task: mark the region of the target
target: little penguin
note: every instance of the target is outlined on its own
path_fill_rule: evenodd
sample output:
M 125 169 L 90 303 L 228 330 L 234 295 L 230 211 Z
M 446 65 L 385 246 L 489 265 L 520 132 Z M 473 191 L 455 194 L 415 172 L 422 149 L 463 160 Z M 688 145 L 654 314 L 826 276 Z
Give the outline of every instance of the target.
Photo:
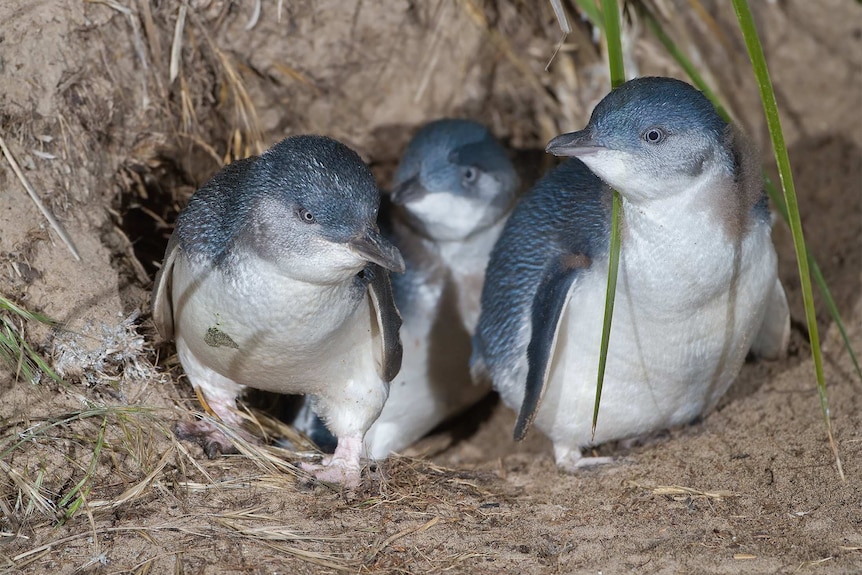
M 369 168 L 352 149 L 327 137 L 302 135 L 286 138 L 259 156 L 230 163 L 199 189 L 179 216 L 154 287 L 152 302 L 154 322 L 162 337 L 175 339 L 179 358 L 196 392 L 224 423 L 239 429 L 241 421 L 235 410 L 235 401 L 246 386 L 278 393 L 307 395 L 337 440 L 336 452 L 319 466 L 306 466 L 319 479 L 354 487 L 360 482 L 360 460 L 363 436 L 380 413 L 401 362 L 400 323 L 387 270 L 403 273 L 405 263 L 398 249 L 380 234 L 377 220 L 381 195 Z M 210 457 L 233 447 L 227 437 L 209 422 L 179 423 L 175 431 L 182 438 L 197 439 Z
M 391 384 L 389 397 L 379 417 L 365 436 L 366 456 L 378 460 L 406 448 L 432 430 L 436 425 L 466 409 L 490 392 L 490 385 L 472 385 L 469 369 L 470 339 L 476 327 L 485 269 L 493 247 L 514 204 L 520 181 L 505 149 L 483 124 L 465 119 L 439 119 L 423 126 L 413 137 L 402 156 L 393 179 L 390 210 L 384 212 L 384 228 L 404 256 L 407 272 L 392 278 L 395 299 L 404 321 L 400 333 L 404 348 L 403 368 Z M 296 421 L 316 441 L 326 443 L 326 430 L 302 416 Z
M 777 276 L 777 257 L 771 239 L 771 222 L 757 155 L 742 134 L 724 121 L 703 94 L 682 80 L 646 76 L 626 82 L 606 96 L 594 110 L 585 129 L 555 137 L 546 148 L 552 154 L 571 157 L 539 181 L 514 209 L 492 253 L 481 301 L 482 311 L 474 341 L 471 369 L 475 378 L 490 380 L 508 406 L 519 413 L 514 435 L 521 440 L 533 423 L 552 440 L 557 466 L 568 471 L 609 459 L 582 457 L 581 449 L 604 442 L 640 436 L 690 421 L 714 408 L 737 375 L 748 353 L 769 359 L 780 358 L 786 351 L 790 330 L 789 312 L 784 290 Z M 601 403 L 594 438 L 591 432 L 608 272 L 612 187 L 622 196 L 622 231 L 618 282 Z

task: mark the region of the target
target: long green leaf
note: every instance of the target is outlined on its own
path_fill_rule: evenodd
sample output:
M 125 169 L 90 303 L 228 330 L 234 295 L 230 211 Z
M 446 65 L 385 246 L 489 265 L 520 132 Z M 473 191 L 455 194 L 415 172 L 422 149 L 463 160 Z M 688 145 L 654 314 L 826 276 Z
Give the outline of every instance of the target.
M 838 328 L 846 349 L 857 373 L 858 377 L 862 380 L 862 370 L 852 346 L 843 322 L 841 321 L 839 311 L 820 268 L 813 256 L 808 252 L 809 264 L 815 280 L 819 287 L 825 303 L 830 314 L 835 321 Z
M 767 64 L 750 9 L 746 0 L 732 0 L 733 5 L 748 52 L 759 88 L 781 182 L 788 214 L 788 220 L 793 238 L 802 290 L 810 343 L 821 406 L 832 450 L 835 458 L 839 475 L 843 481 L 844 476 L 840 457 L 833 437 L 820 346 L 820 341 L 815 312 L 808 256 L 803 233 L 797 199 L 788 155 L 779 118 L 777 103 L 769 75 Z
M 619 192 L 613 190 L 613 198 L 608 278 L 606 293 L 606 299 L 597 378 L 596 394 L 592 422 L 592 436 L 595 437 L 608 352 L 618 274 L 621 233 L 620 224 L 622 202 Z M 612 89 L 625 82 L 625 75 L 622 52 L 619 10 L 617 0 L 602 0 L 602 8 Z
M 0 309 L 5 309 L 29 321 L 36 321 L 50 325 L 55 323 L 53 320 L 42 314 L 32 312 L 21 307 L 4 297 L 0 295 Z
M 613 196 L 611 227 L 611 239 L 609 249 L 608 279 L 606 293 L 606 301 L 604 313 L 596 392 L 592 424 L 592 434 L 594 439 L 599 411 L 601 395 L 607 360 L 607 356 L 615 299 L 615 293 L 618 275 L 619 259 L 621 244 L 620 221 L 622 203 L 620 194 L 614 189 Z
M 612 88 L 616 88 L 625 82 L 625 76 L 623 56 L 621 41 L 620 16 L 619 11 L 618 0 L 602 0 L 602 7 L 604 22 L 604 26 L 609 64 L 609 68 Z

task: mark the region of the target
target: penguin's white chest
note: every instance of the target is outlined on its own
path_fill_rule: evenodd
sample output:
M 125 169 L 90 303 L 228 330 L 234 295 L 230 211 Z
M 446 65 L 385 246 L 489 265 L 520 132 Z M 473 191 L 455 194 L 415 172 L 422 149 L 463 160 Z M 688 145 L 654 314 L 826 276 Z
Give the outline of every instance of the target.
M 180 256 L 173 272 L 173 299 L 177 337 L 202 364 L 239 384 L 281 393 L 316 393 L 367 372 L 370 378 L 375 378 L 371 306 L 366 292 L 348 280 L 343 284 L 323 286 L 290 279 L 263 262 L 256 262 L 254 268 L 224 275 L 219 269 L 200 265 Z
M 740 368 L 763 319 L 766 302 L 776 281 L 776 259 L 767 224 L 757 227 L 738 242 L 731 242 L 715 224 L 690 217 L 685 225 L 653 228 L 644 236 L 635 228 L 624 239 L 610 343 L 595 443 L 644 434 L 654 430 L 685 423 L 714 406 L 732 382 Z M 546 393 L 535 423 L 555 441 L 583 447 L 591 442 L 591 425 L 597 375 L 607 276 L 607 260 L 597 263 L 573 284 L 561 323 Z
M 442 263 L 448 269 L 454 285 L 457 308 L 465 328 L 470 335 L 474 333 L 478 322 L 481 309 L 480 304 L 486 269 L 491 252 L 505 225 L 506 219 L 502 217 L 500 221 L 487 228 L 483 229 L 464 240 L 456 242 L 442 242 L 439 247 Z

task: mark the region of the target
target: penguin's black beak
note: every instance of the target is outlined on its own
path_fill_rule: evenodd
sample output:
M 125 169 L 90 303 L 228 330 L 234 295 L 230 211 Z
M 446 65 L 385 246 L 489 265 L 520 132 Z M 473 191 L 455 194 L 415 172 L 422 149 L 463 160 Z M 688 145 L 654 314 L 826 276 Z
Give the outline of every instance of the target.
M 376 228 L 368 228 L 364 235 L 354 238 L 348 241 L 348 245 L 352 251 L 369 262 L 376 263 L 382 267 L 394 272 L 401 273 L 405 272 L 405 264 L 402 256 L 399 250 L 388 240 L 383 237 Z
M 603 145 L 596 140 L 592 130 L 587 129 L 579 131 L 563 134 L 552 139 L 548 144 L 546 148 L 546 152 L 558 156 L 564 156 L 579 157 L 593 153 L 605 149 Z
M 390 199 L 393 204 L 403 206 L 413 201 L 417 201 L 426 195 L 427 191 L 421 183 L 418 174 L 400 183 L 393 188 L 390 194 Z

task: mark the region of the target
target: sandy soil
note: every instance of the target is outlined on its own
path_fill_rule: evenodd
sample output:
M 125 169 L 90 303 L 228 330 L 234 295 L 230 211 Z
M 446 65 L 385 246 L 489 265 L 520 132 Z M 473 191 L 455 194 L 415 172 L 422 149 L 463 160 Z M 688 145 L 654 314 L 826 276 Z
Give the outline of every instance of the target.
M 602 446 L 599 453 L 618 456 L 618 463 L 570 476 L 556 470 L 549 442 L 536 431 L 518 445 L 510 439 L 515 416 L 492 397 L 416 448 L 413 454 L 370 467 L 361 489 L 351 494 L 308 483 L 291 465 L 296 456 L 271 448 L 207 461 L 198 447 L 173 440 L 170 425 L 199 409 L 169 346 L 159 344 L 146 312 L 149 286 L 174 219 L 191 192 L 227 159 L 257 151 L 290 133 L 319 132 L 339 138 L 359 149 L 385 184 L 411 132 L 424 121 L 451 114 L 483 120 L 527 161 L 525 172 L 538 173 L 549 164 L 538 151 L 552 135 L 582 126 L 592 105 L 607 90 L 603 65 L 586 26 L 579 24 L 548 73 L 543 70 L 559 35 L 549 5 L 529 11 L 519 2 L 388 3 L 286 2 L 280 22 L 270 2 L 250 31 L 251 5 L 192 0 L 184 23 L 175 81 L 169 75 L 179 3 L 14 0 L 0 4 L 0 133 L 36 189 L 71 234 L 83 261 L 75 261 L 29 200 L 5 159 L 0 164 L 0 294 L 58 320 L 58 326 L 22 325 L 28 339 L 50 356 L 67 381 L 28 383 L 0 370 L 0 573 L 50 573 L 716 573 L 862 573 L 862 386 L 822 301 L 818 301 L 834 436 L 847 480 L 840 480 L 819 407 L 789 232 L 779 223 L 774 235 L 794 320 L 790 357 L 778 363 L 748 364 L 718 410 L 696 425 L 665 432 L 636 447 Z M 855 349 L 862 349 L 862 6 L 856 2 L 789 0 L 755 6 L 780 105 L 808 240 L 844 316 Z M 683 2 L 657 2 L 668 11 L 672 34 L 697 52 L 697 60 L 742 124 L 762 145 L 768 139 L 755 87 L 730 9 L 724 2 L 704 2 L 711 16 L 705 20 Z M 641 73 L 682 74 L 640 25 L 631 30 L 633 62 Z

